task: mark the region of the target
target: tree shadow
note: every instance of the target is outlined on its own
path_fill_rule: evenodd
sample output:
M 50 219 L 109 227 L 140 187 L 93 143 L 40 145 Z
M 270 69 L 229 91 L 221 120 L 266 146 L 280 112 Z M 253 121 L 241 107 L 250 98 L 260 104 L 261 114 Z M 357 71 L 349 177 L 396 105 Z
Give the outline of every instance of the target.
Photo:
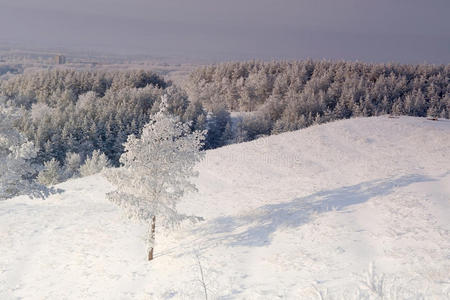
M 341 211 L 352 205 L 363 203 L 374 197 L 389 195 L 394 189 L 420 182 L 435 181 L 435 179 L 421 175 L 407 175 L 392 179 L 374 180 L 351 186 L 339 188 L 334 190 L 323 191 L 304 197 L 296 198 L 289 202 L 266 205 L 259 208 L 247 215 L 235 217 L 230 216 L 217 218 L 209 222 L 208 226 L 200 228 L 196 231 L 206 237 L 207 241 L 212 242 L 216 242 L 220 240 L 230 246 L 243 246 L 260 247 L 270 244 L 273 233 L 282 228 L 294 228 L 305 224 L 310 220 L 312 216 L 332 210 Z
M 45 199 L 52 195 L 56 194 L 60 194 L 64 192 L 64 190 L 60 188 L 51 187 L 47 187 L 43 185 L 39 184 L 34 184 L 30 190 L 26 193 L 30 198 L 41 199 Z
M 22 196 L 27 196 L 32 199 L 39 199 L 43 200 L 54 194 L 60 194 L 64 192 L 64 190 L 60 188 L 51 187 L 47 187 L 41 184 L 34 182 L 32 182 L 25 185 L 21 186 L 13 193 L 9 195 L 5 196 L 0 195 L 0 201 L 4 201 L 15 197 Z

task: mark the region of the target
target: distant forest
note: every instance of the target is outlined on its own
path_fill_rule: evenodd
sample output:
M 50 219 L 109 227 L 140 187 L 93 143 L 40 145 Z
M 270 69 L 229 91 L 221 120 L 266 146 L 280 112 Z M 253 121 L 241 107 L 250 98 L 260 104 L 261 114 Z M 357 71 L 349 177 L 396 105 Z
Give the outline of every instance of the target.
M 141 71 L 113 72 L 96 72 L 61 70 L 32 73 L 16 76 L 2 83 L 1 92 L 5 102 L 22 108 L 22 118 L 16 123 L 21 132 L 39 148 L 37 160 L 41 162 L 48 161 L 54 158 L 63 164 L 67 153 L 78 153 L 84 159 L 95 150 L 101 150 L 116 166 L 123 149 L 122 145 L 130 134 L 139 134 L 144 125 L 149 122 L 151 114 L 158 110 L 161 96 L 167 94 L 170 100 L 170 111 L 180 117 L 182 121 L 192 121 L 192 129 L 203 128 L 202 122 L 206 122 L 203 109 L 198 104 L 189 102 L 185 93 L 175 86 L 171 86 L 155 73 Z
M 248 140 L 259 136 L 300 129 L 312 125 L 340 119 L 363 116 L 375 116 L 385 114 L 450 118 L 450 65 L 411 65 L 389 64 L 371 64 L 355 62 L 335 62 L 306 60 L 294 62 L 249 62 L 227 63 L 200 68 L 190 75 L 186 88 L 190 99 L 201 102 L 208 111 L 223 106 L 229 111 L 254 112 L 243 117 L 238 128 L 239 140 Z
M 450 118 L 450 108 L 449 65 L 409 65 L 314 61 L 294 62 L 255 62 L 226 63 L 200 68 L 191 74 L 182 86 L 177 86 L 154 73 L 145 71 L 91 71 L 57 70 L 33 72 L 14 76 L 0 83 L 0 100 L 5 104 L 21 109 L 22 117 L 16 121 L 17 128 L 39 148 L 36 162 L 42 164 L 54 159 L 63 164 L 72 153 L 78 153 L 83 161 L 96 150 L 103 152 L 114 165 L 118 165 L 118 160 L 123 150 L 123 144 L 131 133 L 139 135 L 143 127 L 158 109 L 161 96 L 167 94 L 169 102 L 169 110 L 183 121 L 188 122 L 193 130 L 208 130 L 205 148 L 210 149 L 233 143 L 251 140 L 261 136 L 300 129 L 312 125 L 355 116 L 373 116 L 387 114 Z

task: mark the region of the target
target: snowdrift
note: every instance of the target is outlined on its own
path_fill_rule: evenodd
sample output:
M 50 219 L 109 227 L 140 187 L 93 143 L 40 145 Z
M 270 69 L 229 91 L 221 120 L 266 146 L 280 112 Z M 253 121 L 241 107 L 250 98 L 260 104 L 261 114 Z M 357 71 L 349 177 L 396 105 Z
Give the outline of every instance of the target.
M 0 299 L 204 299 L 204 285 L 210 299 L 378 299 L 416 298 L 449 299 L 450 289 L 450 120 L 431 121 L 421 118 L 402 117 L 398 119 L 376 117 L 340 121 L 209 151 L 198 168 L 200 176 L 195 179 L 199 192 L 185 197 L 179 207 L 182 212 L 203 217 L 206 221 L 196 224 L 185 224 L 175 232 L 157 231 L 156 260 L 147 263 L 144 239 L 146 226 L 124 219 L 122 212 L 105 199 L 105 194 L 113 188 L 102 176 L 98 175 L 70 181 L 57 186 L 62 192 L 42 201 L 20 197 L 0 202 Z

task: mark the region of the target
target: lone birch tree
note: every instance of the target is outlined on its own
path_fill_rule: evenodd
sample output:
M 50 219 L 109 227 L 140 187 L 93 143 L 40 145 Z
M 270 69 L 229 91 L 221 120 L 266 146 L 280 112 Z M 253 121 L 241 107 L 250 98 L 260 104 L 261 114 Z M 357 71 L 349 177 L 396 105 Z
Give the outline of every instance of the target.
M 149 226 L 148 243 L 148 260 L 152 260 L 155 243 L 156 225 L 156 218 L 163 227 L 173 227 L 185 218 L 194 218 L 177 213 L 176 204 L 186 192 L 196 190 L 195 185 L 189 180 L 198 174 L 193 168 L 203 157 L 202 147 L 205 136 L 205 131 L 190 132 L 189 124 L 179 122 L 179 119 L 169 114 L 167 110 L 167 97 L 163 95 L 159 112 L 152 116 L 151 122 L 145 125 L 140 138 L 131 134 L 124 146 L 124 152 L 120 158 L 121 167 L 113 169 L 106 173 L 108 180 L 116 186 L 117 190 L 108 194 L 108 198 L 114 203 L 124 209 L 128 217 L 145 222 Z

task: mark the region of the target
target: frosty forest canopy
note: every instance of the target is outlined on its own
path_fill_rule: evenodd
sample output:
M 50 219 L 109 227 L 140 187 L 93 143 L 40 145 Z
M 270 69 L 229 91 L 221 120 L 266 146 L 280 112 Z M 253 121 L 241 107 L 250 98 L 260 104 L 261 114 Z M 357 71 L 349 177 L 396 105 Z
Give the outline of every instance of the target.
M 41 172 L 40 181 L 45 184 L 53 184 L 71 177 L 96 173 L 109 164 L 117 166 L 124 149 L 123 145 L 131 133 L 139 137 L 144 127 L 159 109 L 161 96 L 167 95 L 167 110 L 189 126 L 190 130 L 207 130 L 204 148 L 210 149 L 229 144 L 251 140 L 261 136 L 296 130 L 316 124 L 358 116 L 373 116 L 387 114 L 449 118 L 450 110 L 450 94 L 448 82 L 450 75 L 450 65 L 427 65 L 371 64 L 355 62 L 305 61 L 260 62 L 256 61 L 217 64 L 200 68 L 192 72 L 184 83 L 177 85 L 152 72 L 146 71 L 97 71 L 55 70 L 25 73 L 0 82 L 0 100 L 4 105 L 15 107 L 17 116 L 11 126 L 15 128 L 37 148 L 36 156 L 30 161 L 34 166 L 41 166 L 29 178 L 37 178 L 36 172 Z M 245 112 L 236 118 L 229 114 L 236 112 Z M 85 164 L 83 175 L 79 170 Z

